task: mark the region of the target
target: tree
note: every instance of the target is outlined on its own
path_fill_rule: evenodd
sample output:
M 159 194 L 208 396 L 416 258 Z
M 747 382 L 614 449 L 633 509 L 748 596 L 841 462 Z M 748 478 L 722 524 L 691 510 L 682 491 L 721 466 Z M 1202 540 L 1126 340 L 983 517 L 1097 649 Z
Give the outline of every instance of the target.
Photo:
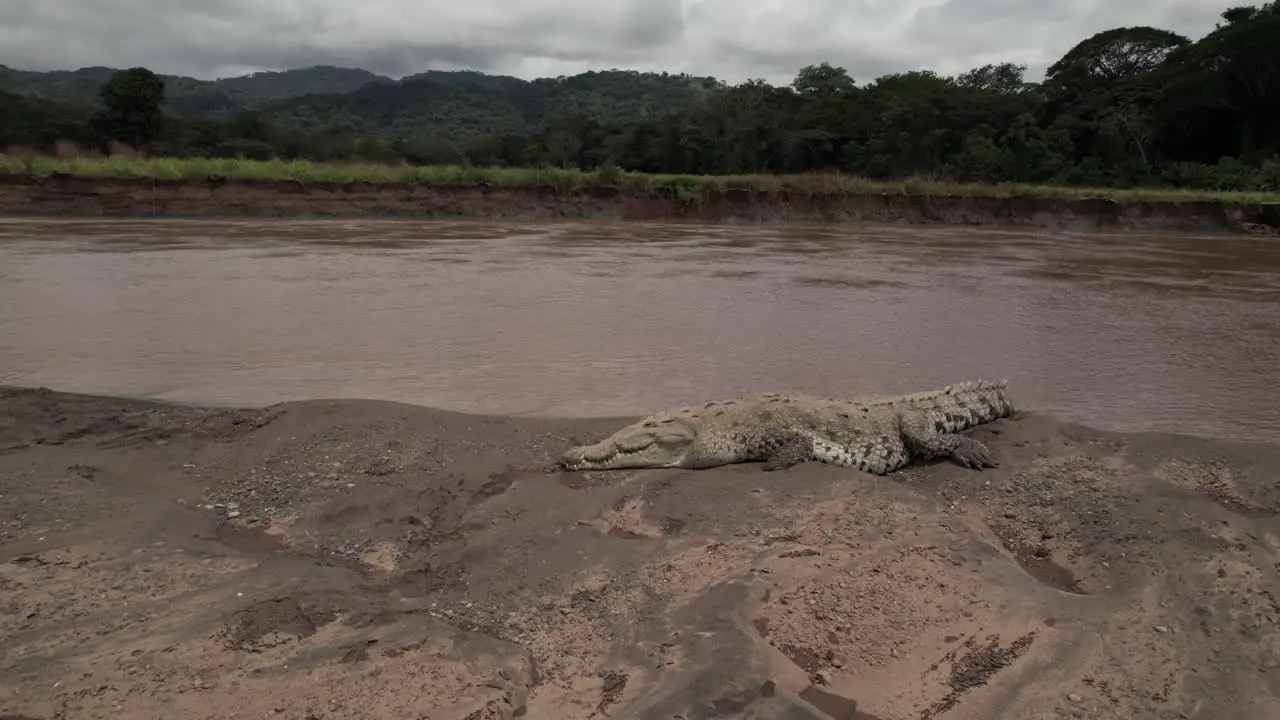
M 163 79 L 142 66 L 115 72 L 102 88 L 100 93 L 105 109 L 99 118 L 108 139 L 126 142 L 136 149 L 145 149 L 160 135 L 164 118 L 161 107 L 165 97 L 165 89 Z
M 1046 84 L 1063 90 L 1081 85 L 1096 85 L 1131 79 L 1141 74 L 1153 71 L 1175 50 L 1190 44 L 1189 39 L 1176 33 L 1147 26 L 1134 26 L 1114 29 L 1097 33 L 1079 43 L 1046 70 Z
M 827 98 L 845 94 L 854 89 L 855 83 L 848 74 L 845 68 L 831 65 L 827 62 L 823 62 L 818 65 L 808 65 L 801 69 L 792 83 L 792 87 L 800 94 L 814 97 Z
M 1259 8 L 1251 6 L 1240 6 L 1233 7 L 1221 13 L 1220 17 L 1226 21 L 1226 26 L 1233 25 L 1239 23 L 1246 22 L 1256 16 L 1259 12 Z M 1218 29 L 1225 26 L 1222 24 L 1217 24 Z
M 1010 94 L 1022 92 L 1027 88 L 1023 78 L 1027 68 L 1025 64 L 1003 63 L 997 65 L 989 64 L 968 71 L 956 77 L 956 84 L 965 88 Z
M 1165 142 L 1187 156 L 1200 161 L 1225 155 L 1254 154 L 1264 156 L 1280 153 L 1280 34 L 1280 3 L 1272 2 L 1257 8 L 1232 8 L 1221 15 L 1227 21 L 1196 43 L 1180 49 L 1169 57 L 1167 68 L 1160 78 L 1163 89 L 1155 110 L 1163 128 L 1162 135 Z

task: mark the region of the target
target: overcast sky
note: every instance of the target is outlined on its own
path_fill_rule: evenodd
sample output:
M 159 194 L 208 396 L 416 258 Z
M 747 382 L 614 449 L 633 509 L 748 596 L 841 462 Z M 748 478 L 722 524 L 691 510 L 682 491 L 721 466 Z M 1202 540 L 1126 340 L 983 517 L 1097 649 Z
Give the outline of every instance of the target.
M 1044 69 L 1078 41 L 1102 29 L 1141 24 L 1177 31 L 1196 39 L 1211 30 L 1221 11 L 1249 0 L 787 0 L 0 0 L 0 64 L 23 69 L 73 69 L 85 66 L 145 66 L 157 72 L 206 78 L 325 64 L 359 67 L 395 77 L 431 69 L 473 69 L 528 78 L 614 68 L 709 74 L 733 83 L 758 76 L 775 83 L 787 83 L 801 66 L 826 60 L 845 67 L 862 83 L 887 72 L 926 68 L 950 75 L 986 63 L 1013 61 L 1029 65 L 1028 80 L 1039 80 Z

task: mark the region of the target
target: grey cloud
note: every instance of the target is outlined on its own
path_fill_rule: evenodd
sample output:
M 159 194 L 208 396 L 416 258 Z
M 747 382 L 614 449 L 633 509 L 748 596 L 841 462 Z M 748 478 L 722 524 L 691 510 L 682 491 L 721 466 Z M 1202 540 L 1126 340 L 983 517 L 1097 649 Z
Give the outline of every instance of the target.
M 1045 69 L 1077 43 L 1098 32 L 1122 26 L 1147 25 L 1173 30 L 1195 38 L 1211 30 L 1219 14 L 1227 6 L 1205 0 L 1132 0 L 1126 3 L 1087 2 L 1083 0 L 1045 0 L 1038 5 L 1014 0 L 951 0 L 944 4 L 921 11 L 908 38 L 920 47 L 944 45 L 950 49 L 950 55 L 938 63 L 943 72 L 954 72 L 992 62 L 1012 61 L 1028 65 L 1027 79 L 1040 80 Z
M 651 0 L 647 2 L 637 2 L 632 4 L 628 12 L 624 13 L 621 22 L 622 33 L 630 47 L 641 49 L 650 49 L 663 47 L 682 40 L 684 36 L 684 23 L 681 0 Z
M 1057 22 L 1070 18 L 1082 3 L 1072 0 L 1042 0 L 1033 4 L 1022 0 L 950 0 L 939 5 L 922 9 L 918 16 L 947 23 L 957 23 L 963 26 L 1002 21 L 1013 21 L 1031 23 Z
M 1150 24 L 1197 37 L 1208 31 L 1229 2 L 1202 0 L 1131 0 L 1127 3 L 1086 0 L 732 0 L 277 0 L 166 0 L 17 0 L 0 3 L 0 64 L 27 69 L 70 69 L 88 65 L 145 66 L 161 72 L 208 78 L 254 70 L 274 70 L 318 64 L 354 66 L 397 77 L 433 68 L 468 68 L 527 77 L 616 67 L 713 75 L 733 83 L 754 76 L 785 84 L 806 64 L 828 61 L 845 67 L 863 83 L 885 73 L 928 68 L 949 74 L 990 62 L 1014 61 L 1030 64 L 1032 79 L 1074 44 L 1092 33 L 1121 25 Z
M 822 55 L 800 49 L 789 51 L 765 51 L 745 43 L 724 42 L 717 45 L 717 53 L 721 58 L 754 68 L 750 76 L 771 79 L 780 84 L 788 84 L 802 67 L 826 61 L 843 67 L 854 77 L 862 81 L 867 81 L 886 74 L 912 69 L 892 60 L 877 56 L 873 53 L 854 49 L 846 49 L 837 54 Z

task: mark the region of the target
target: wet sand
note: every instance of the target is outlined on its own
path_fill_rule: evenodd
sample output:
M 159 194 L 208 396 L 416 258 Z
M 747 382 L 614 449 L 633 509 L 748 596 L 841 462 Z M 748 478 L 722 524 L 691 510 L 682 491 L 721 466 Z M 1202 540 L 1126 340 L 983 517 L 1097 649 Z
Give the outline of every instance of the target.
M 972 432 L 991 446 L 1002 467 L 977 473 L 944 462 L 881 477 L 810 464 L 771 474 L 749 464 L 705 471 L 556 472 L 549 463 L 568 444 L 597 439 L 624 421 L 487 418 L 382 401 L 310 400 L 254 409 L 205 408 L 5 387 L 0 395 L 0 711 L 6 718 L 564 718 L 793 718 L 878 720 L 988 718 L 1276 718 L 1280 709 L 1280 447 L 1161 434 L 1116 434 L 1065 423 L 1033 411 Z

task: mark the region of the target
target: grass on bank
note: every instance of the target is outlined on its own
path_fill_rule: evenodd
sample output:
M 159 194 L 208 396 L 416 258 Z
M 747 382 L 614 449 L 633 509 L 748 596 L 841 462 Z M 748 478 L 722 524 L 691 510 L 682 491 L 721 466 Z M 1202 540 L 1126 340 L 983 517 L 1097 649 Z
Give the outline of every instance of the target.
M 1118 202 L 1173 202 L 1210 201 L 1250 203 L 1280 202 L 1280 193 L 1191 190 L 1167 188 L 1096 188 L 1011 184 L 971 184 L 917 177 L 899 181 L 875 181 L 834 172 L 784 176 L 764 175 L 703 176 L 626 172 L 610 166 L 594 171 L 554 168 L 389 165 L 368 163 L 320 163 L 303 160 L 245 160 L 229 158 L 179 158 L 122 156 L 61 158 L 42 156 L 0 154 L 0 174 L 23 175 L 42 178 L 57 172 L 92 178 L 200 180 L 218 176 L 229 181 L 260 181 L 408 183 L 457 186 L 486 183 L 497 188 L 551 187 L 562 193 L 611 185 L 641 195 L 664 187 L 681 199 L 692 202 L 731 189 L 767 192 L 785 191 L 819 195 L 905 194 L 974 197 L 1015 197 L 1061 200 L 1107 197 Z

